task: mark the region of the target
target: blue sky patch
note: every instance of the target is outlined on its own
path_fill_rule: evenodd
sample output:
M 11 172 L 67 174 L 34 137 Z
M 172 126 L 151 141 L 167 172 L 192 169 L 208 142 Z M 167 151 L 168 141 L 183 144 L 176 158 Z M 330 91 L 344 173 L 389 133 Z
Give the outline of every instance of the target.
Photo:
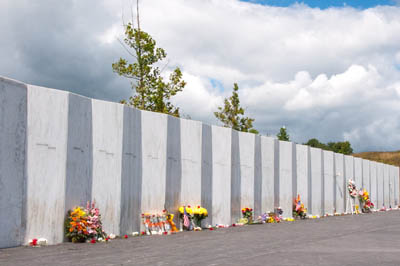
M 351 0 L 347 1 L 339 0 L 303 0 L 298 1 L 288 0 L 241 0 L 241 1 L 273 6 L 286 7 L 292 5 L 296 3 L 303 3 L 311 7 L 316 8 L 325 9 L 331 7 L 337 7 L 350 6 L 355 8 L 364 9 L 381 5 L 389 5 L 393 6 L 394 5 L 399 4 L 399 1 L 393 0 Z

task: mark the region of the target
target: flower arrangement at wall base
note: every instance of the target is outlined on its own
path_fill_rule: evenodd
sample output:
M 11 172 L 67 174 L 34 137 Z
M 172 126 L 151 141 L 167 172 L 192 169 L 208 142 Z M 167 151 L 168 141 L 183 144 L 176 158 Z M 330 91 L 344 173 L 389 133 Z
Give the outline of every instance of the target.
M 90 203 L 88 202 L 85 210 L 87 214 L 87 231 L 89 234 L 89 238 L 97 240 L 102 240 L 107 238 L 107 236 L 103 229 L 101 218 L 100 210 L 99 209 L 95 207 L 95 202 Z
M 35 239 L 30 239 L 28 243 L 29 243 L 29 246 L 35 247 L 46 246 L 48 243 L 47 239 L 43 238 L 38 238 L 40 239 L 33 238 Z
M 305 219 L 307 214 L 307 209 L 305 208 L 303 203 L 301 201 L 300 196 L 299 194 L 295 200 L 294 198 L 293 207 L 293 217 L 297 218 L 297 217 L 301 219 Z
M 241 213 L 242 211 L 243 219 L 243 220 L 241 219 L 240 221 L 247 224 L 251 224 L 253 221 L 253 210 L 252 208 L 244 207 L 246 208 L 242 208 Z
M 141 215 L 142 219 L 142 222 L 144 226 L 144 230 L 141 235 L 160 235 L 164 234 L 165 235 L 173 233 L 178 231 L 173 220 L 174 215 L 169 213 L 165 210 L 163 210 L 162 214 L 156 214 L 144 213 Z
M 359 199 L 362 206 L 362 212 L 365 213 L 370 213 L 373 208 L 374 208 L 374 204 L 370 201 L 369 194 L 365 189 L 363 189 L 359 191 Z
M 202 226 L 201 224 L 203 219 L 204 220 L 207 216 L 208 218 L 208 213 L 207 209 L 198 205 L 197 207 L 193 209 L 193 216 L 195 227 L 194 229 L 197 230 L 201 230 Z
M 100 211 L 95 206 L 94 201 L 91 205 L 88 201 L 86 209 L 81 207 L 77 207 L 72 210 L 68 211 L 67 216 L 65 222 L 65 234 L 68 240 L 74 243 L 80 243 L 85 242 L 90 239 L 92 242 L 101 241 L 107 238 L 107 236 L 102 227 Z
M 280 213 L 279 215 L 279 213 L 275 211 L 276 212 L 269 212 L 268 215 L 268 219 L 265 221 L 268 223 L 277 223 L 281 222 L 282 218 Z
M 180 218 L 183 226 L 183 228 L 181 228 L 189 231 L 192 231 L 194 228 L 195 227 L 193 223 L 193 211 L 189 204 L 188 206 L 182 206 L 178 209 L 180 214 Z
M 347 187 L 348 189 L 349 195 L 354 199 L 355 199 L 358 193 L 354 182 L 352 179 L 349 179 Z
M 87 230 L 88 225 L 87 222 L 87 214 L 83 209 L 82 207 L 77 207 L 72 210 L 68 211 L 67 216 L 65 223 L 65 234 L 68 240 L 74 243 L 81 243 L 85 242 L 89 238 L 89 234 Z

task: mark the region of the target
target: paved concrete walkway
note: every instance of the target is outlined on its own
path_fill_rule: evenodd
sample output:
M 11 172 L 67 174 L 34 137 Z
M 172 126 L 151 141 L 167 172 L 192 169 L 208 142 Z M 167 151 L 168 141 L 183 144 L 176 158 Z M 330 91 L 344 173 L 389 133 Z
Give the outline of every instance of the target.
M 187 232 L 169 236 L 137 237 L 115 240 L 109 243 L 91 244 L 75 244 L 67 243 L 60 245 L 37 248 L 21 247 L 0 250 L 0 265 L 104 265 L 363 265 L 400 265 L 400 211 L 389 212 L 350 216 L 332 217 L 315 220 L 309 220 L 276 224 L 257 225 L 199 232 Z

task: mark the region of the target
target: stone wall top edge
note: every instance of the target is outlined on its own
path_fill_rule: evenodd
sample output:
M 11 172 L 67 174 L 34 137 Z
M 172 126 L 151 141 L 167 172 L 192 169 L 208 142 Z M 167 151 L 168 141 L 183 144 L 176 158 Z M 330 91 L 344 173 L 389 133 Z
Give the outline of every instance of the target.
M 49 92 L 54 94 L 58 94 L 63 95 L 61 94 L 67 95 L 69 95 L 72 94 L 68 91 L 61 90 L 45 87 L 36 85 L 26 84 L 28 90 L 34 89 L 35 90 L 40 90 Z
M 0 76 L 0 82 L 2 82 L 7 83 L 11 85 L 24 87 L 27 88 L 27 84 L 17 80 L 11 79 L 6 77 Z

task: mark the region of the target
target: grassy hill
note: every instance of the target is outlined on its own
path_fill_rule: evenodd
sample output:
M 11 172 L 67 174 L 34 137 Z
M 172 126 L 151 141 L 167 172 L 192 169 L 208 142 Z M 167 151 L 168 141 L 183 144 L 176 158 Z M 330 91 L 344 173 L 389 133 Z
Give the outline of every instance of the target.
M 356 157 L 360 157 L 361 158 L 384 163 L 393 165 L 398 166 L 400 166 L 400 151 L 395 151 L 391 152 L 365 152 L 353 154 L 352 155 Z

